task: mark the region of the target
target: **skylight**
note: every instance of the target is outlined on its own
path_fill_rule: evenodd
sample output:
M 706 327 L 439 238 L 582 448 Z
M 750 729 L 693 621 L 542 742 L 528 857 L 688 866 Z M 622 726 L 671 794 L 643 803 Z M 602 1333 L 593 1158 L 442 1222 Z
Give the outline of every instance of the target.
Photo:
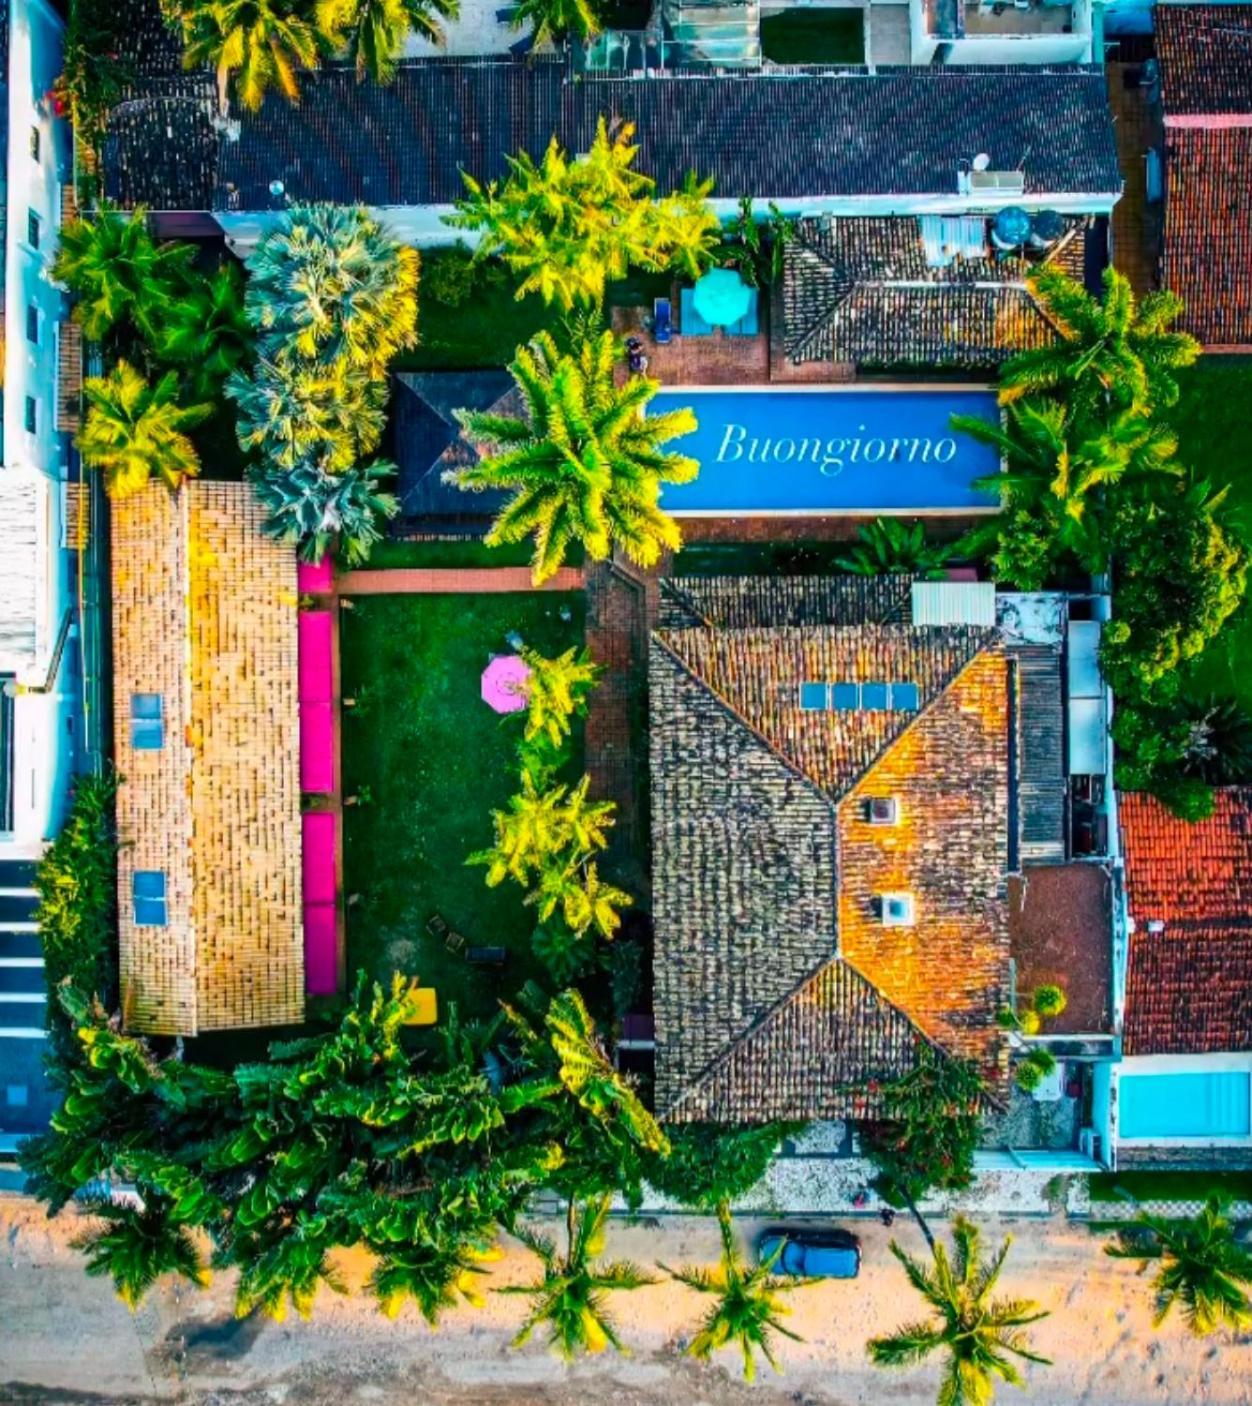
M 799 686 L 799 707 L 805 711 L 918 711 L 920 704 L 919 686 L 915 683 L 899 681 L 890 682 L 868 681 L 860 683 L 844 682 L 825 683 L 817 682 L 805 682 Z

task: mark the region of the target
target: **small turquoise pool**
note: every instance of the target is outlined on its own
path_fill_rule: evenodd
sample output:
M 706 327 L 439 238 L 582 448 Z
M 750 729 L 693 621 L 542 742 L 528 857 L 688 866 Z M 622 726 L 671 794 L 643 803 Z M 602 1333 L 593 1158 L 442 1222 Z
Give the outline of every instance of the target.
M 1118 1130 L 1120 1138 L 1153 1140 L 1179 1138 L 1208 1139 L 1234 1139 L 1252 1135 L 1252 1073 L 1243 1070 L 1147 1075 L 1122 1075 L 1118 1082 Z

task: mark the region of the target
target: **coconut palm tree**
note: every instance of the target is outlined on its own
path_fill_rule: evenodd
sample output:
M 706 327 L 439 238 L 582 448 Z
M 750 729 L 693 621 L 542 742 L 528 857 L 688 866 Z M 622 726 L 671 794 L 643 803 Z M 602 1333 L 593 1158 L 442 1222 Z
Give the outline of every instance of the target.
M 1084 287 L 1052 266 L 1044 266 L 1029 280 L 1031 289 L 1060 335 L 1053 344 L 1019 353 L 1007 362 L 1000 372 L 1000 401 L 1005 405 L 1041 391 L 1063 391 L 1066 399 L 1088 408 L 1103 401 L 1142 412 L 1172 406 L 1179 398 L 1175 371 L 1195 362 L 1201 347 L 1189 334 L 1169 330 L 1184 310 L 1181 300 L 1173 292 L 1152 292 L 1138 302 L 1126 277 L 1111 267 L 1105 270 L 1103 298 L 1093 297 Z
M 209 1274 L 189 1228 L 172 1217 L 168 1200 L 151 1194 L 139 1208 L 106 1199 L 89 1202 L 86 1208 L 101 1224 L 75 1240 L 73 1245 L 86 1253 L 88 1275 L 111 1277 L 119 1297 L 133 1312 L 157 1280 L 171 1273 L 201 1287 L 209 1282 Z
M 1177 1305 L 1192 1333 L 1201 1337 L 1222 1328 L 1245 1333 L 1252 1325 L 1252 1301 L 1248 1296 L 1252 1283 L 1252 1251 L 1238 1242 L 1220 1197 L 1210 1196 L 1200 1214 L 1189 1220 L 1176 1220 L 1144 1213 L 1133 1225 L 1123 1228 L 1105 1248 L 1109 1256 L 1138 1260 L 1142 1271 L 1151 1261 L 1159 1264 L 1153 1282 L 1156 1297 L 1154 1323 L 1158 1327 Z
M 270 361 L 291 358 L 330 366 L 340 362 L 370 377 L 381 378 L 395 353 L 416 343 L 418 257 L 415 250 L 397 242 L 363 206 L 317 204 L 291 207 L 259 242 L 248 261 L 249 279 L 245 302 L 249 318 L 257 332 L 261 354 Z
M 271 88 L 277 88 L 292 102 L 299 100 L 299 71 L 315 68 L 322 55 L 330 51 L 331 41 L 319 29 L 309 0 L 167 0 L 168 11 L 181 26 L 184 40 L 184 62 L 187 69 L 210 65 L 216 69 L 221 103 L 225 108 L 232 88 L 245 109 L 256 111 Z
M 568 40 L 585 41 L 598 34 L 602 26 L 598 3 L 594 0 L 518 0 L 510 17 L 510 24 L 515 30 L 530 25 L 532 44 L 538 45 L 546 40 L 562 46 Z
M 437 1325 L 443 1310 L 456 1307 L 463 1302 L 479 1308 L 486 1302 L 475 1280 L 486 1273 L 485 1264 L 500 1257 L 498 1248 L 467 1245 L 439 1246 L 428 1244 L 389 1246 L 382 1252 L 368 1284 L 385 1316 L 395 1318 L 407 1302 L 412 1301 L 432 1328 Z
M 317 15 L 319 28 L 331 38 L 337 53 L 354 64 L 358 80 L 386 84 L 393 79 L 407 39 L 414 34 L 441 45 L 446 37 L 439 20 L 455 19 L 459 12 L 459 0 L 318 0 Z
M 158 343 L 176 298 L 184 293 L 193 247 L 180 243 L 159 244 L 151 238 L 144 207 L 125 213 L 103 200 L 93 217 L 74 219 L 62 227 L 52 274 L 76 296 L 74 316 L 90 340 L 101 341 L 119 322 L 130 321 L 150 343 Z
M 691 1340 L 687 1352 L 705 1362 L 720 1348 L 736 1346 L 742 1355 L 745 1380 L 752 1382 L 756 1374 L 756 1352 L 760 1352 L 776 1372 L 781 1370 L 775 1356 L 772 1339 L 775 1332 L 794 1341 L 803 1340 L 779 1321 L 789 1310 L 780 1296 L 815 1280 L 775 1275 L 774 1270 L 782 1246 L 770 1261 L 751 1268 L 741 1256 L 735 1238 L 728 1205 L 723 1200 L 717 1208 L 722 1244 L 721 1260 L 716 1269 L 683 1267 L 676 1271 L 659 1266 L 675 1280 L 699 1292 L 716 1296 L 716 1302 L 710 1307 L 696 1336 Z
M 104 472 L 106 493 L 122 499 L 142 490 L 154 474 L 174 490 L 187 478 L 200 472 L 198 454 L 186 431 L 207 419 L 212 412 L 211 404 L 178 405 L 179 388 L 177 374 L 169 372 L 151 388 L 142 375 L 124 359 L 106 376 L 87 378 L 83 390 L 89 409 L 76 441 L 85 463 Z
M 1013 1357 L 1042 1364 L 1050 1360 L 1031 1350 L 1025 1328 L 1049 1315 L 1032 1301 L 991 1298 L 1013 1238 L 1007 1236 L 996 1255 L 988 1263 L 981 1260 L 979 1231 L 966 1219 L 958 1216 L 953 1223 L 953 1252 L 951 1258 L 943 1244 L 935 1244 L 930 1268 L 910 1256 L 893 1240 L 890 1248 L 903 1267 L 909 1281 L 936 1314 L 931 1320 L 907 1324 L 890 1336 L 871 1339 L 867 1347 L 872 1361 L 883 1366 L 908 1366 L 922 1361 L 938 1350 L 948 1358 L 938 1397 L 939 1406 L 988 1406 L 993 1399 L 995 1378 L 1017 1387 L 1025 1384 Z
M 396 516 L 400 506 L 394 496 L 379 489 L 378 481 L 396 474 L 395 465 L 380 460 L 370 465 L 330 475 L 312 464 L 300 464 L 286 473 L 259 473 L 253 479 L 258 498 L 269 514 L 261 528 L 275 540 L 297 544 L 302 561 L 319 562 L 334 542 L 348 566 L 361 566 L 382 536 L 378 521 Z
M 512 495 L 485 539 L 493 545 L 535 537 L 532 577 L 538 585 L 557 572 L 571 543 L 580 541 L 591 558 L 604 561 L 615 544 L 641 566 L 655 565 L 663 550 L 681 545 L 679 526 L 658 506 L 662 484 L 690 482 L 700 470 L 697 461 L 661 448 L 667 441 L 696 429 L 695 416 L 686 408 L 647 417 L 644 412 L 660 383 L 640 375 L 619 386 L 613 378 L 618 346 L 608 330 L 577 338 L 570 351 L 561 351 L 550 334 L 542 331 L 528 347 L 519 349 L 510 369 L 525 404 L 524 418 L 472 410 L 457 412 L 467 436 L 486 456 L 473 466 L 446 474 L 447 480 L 471 491 L 512 490 Z
M 227 378 L 242 366 L 251 354 L 253 335 L 244 310 L 243 281 L 238 265 L 225 261 L 210 277 L 189 283 L 170 302 L 157 334 L 161 357 L 187 368 L 189 394 L 194 398 L 215 399 Z
M 581 1204 L 571 1198 L 566 1209 L 566 1250 L 561 1253 L 552 1239 L 520 1227 L 513 1233 L 542 1261 L 542 1278 L 533 1284 L 504 1286 L 495 1292 L 524 1295 L 531 1300 L 531 1310 L 512 1343 L 517 1347 L 527 1342 L 538 1328 L 546 1328 L 550 1345 L 568 1362 L 583 1352 L 597 1353 L 609 1346 L 620 1352 L 624 1350 L 603 1299 L 607 1292 L 632 1290 L 657 1282 L 628 1261 L 598 1262 L 604 1247 L 604 1228 L 610 1205 L 610 1197 L 601 1196 Z

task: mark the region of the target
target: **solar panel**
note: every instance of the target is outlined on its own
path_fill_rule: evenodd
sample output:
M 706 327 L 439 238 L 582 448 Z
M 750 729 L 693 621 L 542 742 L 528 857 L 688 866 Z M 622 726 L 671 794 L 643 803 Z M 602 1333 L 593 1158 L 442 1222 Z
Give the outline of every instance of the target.
M 889 692 L 888 685 L 884 683 L 864 683 L 860 685 L 861 707 L 866 710 L 886 710 L 888 706 L 888 698 Z
M 800 684 L 800 706 L 802 710 L 808 710 L 812 711 L 823 710 L 827 709 L 827 684 L 810 682 Z
M 837 710 L 856 710 L 860 705 L 860 687 L 853 683 L 836 683 L 831 686 L 832 706 Z
M 920 703 L 919 688 L 915 683 L 903 682 L 896 682 L 891 685 L 891 705 L 894 709 L 904 711 L 917 711 Z

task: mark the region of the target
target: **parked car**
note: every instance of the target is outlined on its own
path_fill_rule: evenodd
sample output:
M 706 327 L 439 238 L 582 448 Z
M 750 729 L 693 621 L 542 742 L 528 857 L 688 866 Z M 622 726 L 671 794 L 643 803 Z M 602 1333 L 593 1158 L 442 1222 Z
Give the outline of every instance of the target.
M 758 1259 L 764 1263 L 782 1247 L 775 1265 L 777 1272 L 800 1276 L 848 1279 L 858 1277 L 861 1260 L 860 1242 L 855 1234 L 836 1227 L 803 1227 L 771 1227 L 762 1236 L 758 1245 Z

